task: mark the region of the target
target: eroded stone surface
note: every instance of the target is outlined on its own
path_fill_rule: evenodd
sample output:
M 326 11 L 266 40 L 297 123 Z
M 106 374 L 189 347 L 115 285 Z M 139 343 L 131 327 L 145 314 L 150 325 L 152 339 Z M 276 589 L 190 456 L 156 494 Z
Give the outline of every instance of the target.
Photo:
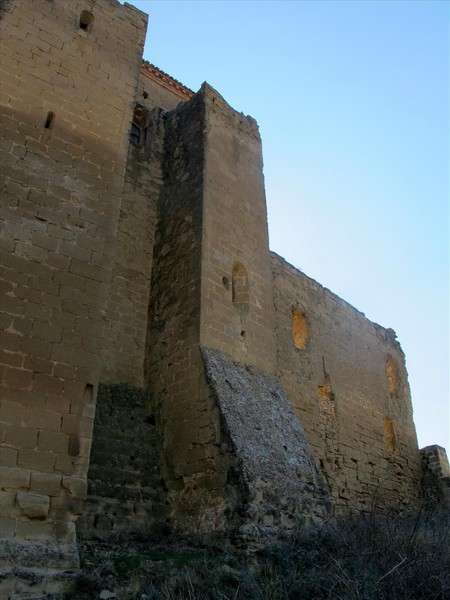
M 204 347 L 202 352 L 206 368 L 206 376 L 212 388 L 221 414 L 223 425 L 229 437 L 241 471 L 241 477 L 246 489 L 245 521 L 269 527 L 290 528 L 315 518 L 324 518 L 331 508 L 323 479 L 317 468 L 303 429 L 295 417 L 290 403 L 277 379 L 255 367 L 250 367 L 236 363 L 223 353 Z
M 17 495 L 17 502 L 23 514 L 31 519 L 44 519 L 48 516 L 50 505 L 50 499 L 48 495 L 24 492 L 19 492 Z

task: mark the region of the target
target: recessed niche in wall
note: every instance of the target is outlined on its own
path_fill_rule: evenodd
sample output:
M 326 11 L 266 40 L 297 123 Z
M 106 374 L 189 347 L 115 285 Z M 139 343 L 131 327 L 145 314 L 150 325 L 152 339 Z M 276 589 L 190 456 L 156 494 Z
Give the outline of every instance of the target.
M 396 394 L 398 391 L 400 383 L 400 378 L 399 374 L 398 365 L 392 356 L 388 355 L 387 359 L 385 364 L 388 381 L 388 386 L 390 394 Z
M 90 30 L 91 27 L 94 20 L 94 16 L 93 15 L 90 11 L 84 10 L 83 10 L 80 15 L 79 27 L 82 29 L 86 31 Z
M 244 265 L 240 262 L 236 262 L 233 267 L 232 274 L 232 300 L 234 305 L 242 311 L 247 312 L 249 309 L 249 284 L 247 271 Z
M 294 342 L 296 348 L 301 349 L 305 348 L 309 337 L 307 322 L 305 313 L 293 305 L 291 309 L 292 319 L 292 334 Z
M 395 452 L 395 437 L 393 423 L 392 419 L 387 416 L 384 419 L 384 431 L 386 447 L 389 452 Z

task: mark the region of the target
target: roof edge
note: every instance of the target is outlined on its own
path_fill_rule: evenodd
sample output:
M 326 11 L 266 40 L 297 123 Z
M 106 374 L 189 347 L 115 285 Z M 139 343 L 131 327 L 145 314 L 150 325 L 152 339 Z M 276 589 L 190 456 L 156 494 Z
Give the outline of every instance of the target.
M 183 100 L 189 100 L 194 94 L 194 92 L 175 79 L 148 61 L 142 60 L 141 73 L 156 82 L 163 87 L 171 91 Z

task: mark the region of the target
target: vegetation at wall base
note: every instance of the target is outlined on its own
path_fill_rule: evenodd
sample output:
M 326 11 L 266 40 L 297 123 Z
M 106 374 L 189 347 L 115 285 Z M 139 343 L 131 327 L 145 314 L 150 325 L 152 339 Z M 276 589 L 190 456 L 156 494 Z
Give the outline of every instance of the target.
M 450 513 L 448 509 L 407 516 L 370 516 L 334 518 L 307 532 L 297 532 L 288 539 L 280 542 L 269 542 L 253 554 L 233 553 L 222 548 L 201 546 L 196 541 L 171 537 L 157 543 L 139 541 L 115 543 L 86 542 L 81 545 L 82 570 L 67 600 L 92 600 L 100 597 L 121 600 L 384 600 L 445 600 L 450 598 Z

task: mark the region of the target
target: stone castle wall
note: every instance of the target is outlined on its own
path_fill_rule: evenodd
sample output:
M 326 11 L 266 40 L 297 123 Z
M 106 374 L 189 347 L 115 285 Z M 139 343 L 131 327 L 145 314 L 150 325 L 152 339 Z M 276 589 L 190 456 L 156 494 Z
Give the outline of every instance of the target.
M 272 264 L 277 322 L 278 373 L 329 486 L 330 494 L 338 511 L 370 511 L 375 507 L 414 505 L 418 501 L 421 470 L 404 355 L 394 333 L 366 319 L 363 314 L 328 290 L 287 263 L 276 254 L 272 254 Z
M 86 492 L 86 481 L 103 341 L 103 326 L 115 249 L 116 233 L 128 148 L 128 132 L 132 117 L 146 26 L 146 16 L 130 6 L 99 0 L 92 11 L 93 21 L 81 28 L 85 2 L 14 1 L 2 4 L 2 74 L 0 92 L 2 137 L 1 160 L 1 307 L 2 311 L 1 398 L 1 529 L 3 538 L 9 539 L 8 559 L 18 569 L 31 543 L 53 545 L 61 565 L 76 565 L 75 526 Z
M 138 386 L 144 385 L 144 368 L 150 287 L 158 201 L 162 179 L 163 127 L 160 109 L 155 109 L 148 115 L 147 142 L 141 146 L 130 144 L 118 222 L 116 248 L 110 289 L 106 311 L 105 328 L 105 343 L 103 347 L 101 380 L 106 382 L 113 383 L 127 382 Z
M 269 251 L 260 135 L 255 121 L 233 110 L 207 83 L 196 94 L 141 59 L 147 16 L 114 0 L 97 0 L 90 10 L 80 1 L 11 0 L 0 7 L 2 37 L 1 142 L 1 379 L 1 528 L 9 577 L 3 578 L 3 590 L 13 595 L 19 570 L 30 569 L 45 545 L 54 573 L 76 565 L 75 523 L 79 516 L 81 535 L 103 537 L 123 530 L 145 535 L 163 529 L 235 536 L 236 543 L 255 541 L 261 532 L 273 534 L 328 515 L 331 507 L 341 513 L 414 507 L 420 500 L 421 461 L 416 439 L 404 356 L 393 331 L 370 322 L 360 312 Z M 42 572 L 42 590 L 49 589 L 48 568 Z M 98 382 L 101 386 L 91 450 Z M 89 498 L 83 509 L 89 460 Z
M 169 529 L 169 507 L 166 488 L 161 470 L 159 434 L 151 401 L 146 390 L 125 384 L 115 385 L 101 384 L 98 392 L 87 496 L 82 513 L 77 523 L 77 533 L 82 538 L 103 540 L 113 534 L 122 534 L 128 541 L 134 536 L 142 537 L 163 533 Z
M 161 85 L 169 78 L 144 62 L 141 70 L 135 98 L 134 114 L 140 127 L 140 138 L 129 144 L 126 170 L 118 221 L 117 242 L 105 323 L 105 343 L 103 348 L 101 380 L 110 383 L 126 382 L 138 386 L 144 385 L 144 365 L 146 357 L 146 342 L 153 256 L 159 197 L 162 189 L 165 130 L 165 112 L 174 109 L 193 94 L 185 88 L 175 92 Z M 163 78 L 155 81 L 157 73 Z
M 306 499 L 320 507 L 323 497 L 322 484 L 301 428 L 282 426 L 282 419 L 272 419 L 279 429 L 269 428 L 272 416 L 288 408 L 288 401 L 272 374 L 275 369 L 275 346 L 273 342 L 273 308 L 261 163 L 261 146 L 255 123 L 232 110 L 214 90 L 206 85 L 192 99 L 167 115 L 164 166 L 165 179 L 158 208 L 158 220 L 151 287 L 148 346 L 148 374 L 162 429 L 164 470 L 172 506 L 172 523 L 175 528 L 207 533 L 247 524 L 250 513 L 255 524 L 281 523 L 283 516 L 294 525 L 301 508 L 295 501 L 291 507 L 288 497 Z M 299 466 L 289 475 L 290 491 L 274 478 L 274 472 L 290 461 Z M 247 397 L 246 419 L 242 410 L 236 419 L 236 397 Z M 230 401 L 232 370 L 246 375 L 237 375 Z M 278 520 L 273 517 L 283 496 L 286 510 L 279 509 Z M 285 447 L 281 452 L 276 438 L 285 436 Z M 264 382 L 275 390 L 272 395 L 261 388 Z M 247 453 L 246 444 L 252 446 L 252 454 Z M 249 371 L 249 365 L 254 365 L 259 371 Z M 248 396 L 254 390 L 253 403 Z
M 205 120 L 205 173 L 204 178 L 201 313 L 201 343 L 226 353 L 238 362 L 255 366 L 271 373 L 275 372 L 276 347 L 274 333 L 274 314 L 270 268 L 266 203 L 262 167 L 262 150 L 258 127 L 254 120 L 231 109 L 217 92 L 208 87 Z
M 203 130 L 205 109 L 202 95 L 198 95 L 189 102 L 166 116 L 164 165 L 165 179 L 158 206 L 158 216 L 149 312 L 147 383 L 152 390 L 158 413 L 163 437 L 163 457 L 165 474 L 173 509 L 172 519 L 175 527 L 202 531 L 211 527 L 210 523 L 220 517 L 221 511 L 214 508 L 222 502 L 212 485 L 207 485 L 208 477 L 220 470 L 220 446 L 213 446 L 215 433 L 209 429 L 214 418 L 204 375 L 199 346 L 203 202 L 204 142 Z

